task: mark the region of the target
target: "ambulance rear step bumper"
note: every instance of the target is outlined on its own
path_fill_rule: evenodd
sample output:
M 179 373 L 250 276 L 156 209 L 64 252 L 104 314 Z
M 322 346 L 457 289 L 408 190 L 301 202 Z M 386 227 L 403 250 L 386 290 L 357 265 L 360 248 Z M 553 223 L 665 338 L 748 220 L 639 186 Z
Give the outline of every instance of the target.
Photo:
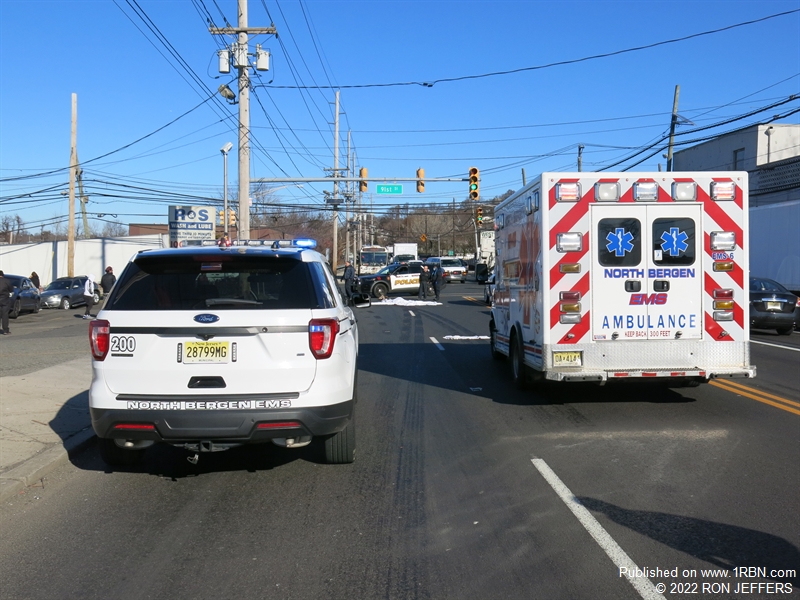
M 546 379 L 558 381 L 568 381 L 577 382 L 584 381 L 604 382 L 612 380 L 619 380 L 639 378 L 646 379 L 667 378 L 684 379 L 688 378 L 709 380 L 715 378 L 754 378 L 756 374 L 756 366 L 740 368 L 714 368 L 714 370 L 672 370 L 668 369 L 592 371 L 572 369 L 548 370 L 546 374 Z

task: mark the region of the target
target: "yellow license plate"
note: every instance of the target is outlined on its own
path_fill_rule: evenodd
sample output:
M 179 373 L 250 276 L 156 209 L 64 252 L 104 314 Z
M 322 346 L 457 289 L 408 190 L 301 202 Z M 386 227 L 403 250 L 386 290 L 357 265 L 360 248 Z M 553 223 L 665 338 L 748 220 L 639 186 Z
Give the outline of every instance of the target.
M 578 351 L 566 351 L 562 352 L 553 352 L 553 366 L 557 367 L 561 366 L 564 367 L 573 367 L 582 366 L 582 352 Z
M 230 353 L 229 342 L 217 341 L 199 341 L 197 342 L 185 342 L 183 345 L 182 362 L 187 363 L 215 363 L 220 364 L 229 362 Z

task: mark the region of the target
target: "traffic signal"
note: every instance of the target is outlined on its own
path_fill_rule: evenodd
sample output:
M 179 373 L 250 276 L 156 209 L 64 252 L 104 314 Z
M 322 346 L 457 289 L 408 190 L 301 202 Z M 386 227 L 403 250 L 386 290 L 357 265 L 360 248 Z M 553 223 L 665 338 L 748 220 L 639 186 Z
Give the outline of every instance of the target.
M 361 167 L 359 172 L 359 176 L 361 180 L 359 182 L 359 188 L 360 192 L 367 192 L 367 182 L 366 180 L 368 176 L 368 171 L 366 167 Z
M 480 196 L 479 182 L 480 183 L 479 173 L 479 169 L 475 167 L 471 167 L 469 170 L 469 199 L 477 201 Z
M 225 226 L 225 222 L 224 209 L 220 209 L 218 214 L 219 220 L 219 224 L 224 227 Z
M 477 215 L 476 222 L 477 220 L 477 225 L 482 225 L 483 219 L 483 211 L 482 207 L 478 207 L 477 210 Z
M 416 171 L 417 178 L 416 187 L 416 192 L 420 193 L 424 192 L 425 188 L 424 175 L 425 177 L 424 169 L 420 168 Z
M 233 209 L 229 209 L 228 225 L 231 226 L 235 226 L 236 224 L 236 214 L 234 210 Z

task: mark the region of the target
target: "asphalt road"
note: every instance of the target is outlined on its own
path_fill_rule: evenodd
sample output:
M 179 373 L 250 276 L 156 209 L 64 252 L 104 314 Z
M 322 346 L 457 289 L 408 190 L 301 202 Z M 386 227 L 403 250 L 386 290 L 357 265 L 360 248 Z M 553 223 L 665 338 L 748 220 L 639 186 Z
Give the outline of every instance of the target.
M 491 360 L 487 340 L 447 340 L 446 336 L 487 335 L 488 314 L 479 285 L 448 284 L 439 307 L 374 306 L 357 312 L 361 334 L 357 458 L 353 465 L 325 466 L 313 447 L 290 451 L 269 445 L 202 456 L 196 467 L 185 460 L 186 453 L 169 447 L 151 448 L 142 466 L 130 472 L 107 469 L 92 447 L 47 479 L 44 486 L 0 508 L 0 596 L 4 598 L 556 598 L 575 599 L 660 597 L 620 576 L 616 562 L 668 571 L 649 577 L 653 585 L 662 584 L 664 597 L 789 597 L 800 593 L 800 394 L 797 383 L 800 337 L 754 332 L 751 359 L 758 367 L 758 379 L 675 389 L 638 385 L 544 385 L 531 392 L 516 391 L 510 381 L 508 363 Z M 12 321 L 12 345 L 3 347 L 3 374 L 17 374 L 89 351 L 85 324 L 65 311 L 42 312 Z M 701 570 L 761 567 L 762 572 L 711 574 Z M 778 584 L 793 586 L 794 595 L 766 594 Z M 26 358 L 5 360 L 11 347 Z

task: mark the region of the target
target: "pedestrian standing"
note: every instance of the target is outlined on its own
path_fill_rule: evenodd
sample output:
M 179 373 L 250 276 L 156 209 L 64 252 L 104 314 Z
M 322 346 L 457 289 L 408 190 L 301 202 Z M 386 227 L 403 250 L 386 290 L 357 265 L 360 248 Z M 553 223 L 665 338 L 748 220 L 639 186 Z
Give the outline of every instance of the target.
M 355 271 L 350 261 L 349 260 L 345 262 L 345 267 L 343 276 L 346 296 L 349 304 L 352 304 L 353 294 L 354 294 L 355 276 Z
M 40 279 L 38 275 L 35 271 L 33 271 L 30 276 L 29 278 L 37 290 L 41 291 Z
M 6 335 L 10 334 L 9 325 L 9 313 L 11 306 L 11 297 L 13 293 L 14 287 L 10 280 L 4 277 L 4 273 L 0 269 L 0 324 L 2 327 L 2 331 L 0 334 Z
M 91 310 L 94 304 L 94 290 L 95 286 L 93 274 L 89 274 L 85 283 L 84 292 L 83 296 L 86 303 L 86 310 L 83 319 L 90 319 L 94 316 L 91 315 Z
M 116 281 L 116 277 L 113 272 L 113 268 L 111 266 L 107 266 L 104 274 L 101 279 L 100 285 L 103 296 L 107 295 L 111 290 Z
M 226 231 L 220 239 L 219 238 L 218 245 L 220 247 L 230 247 L 231 245 L 231 241 L 227 232 Z
M 418 300 L 427 300 L 427 287 L 429 283 L 429 273 L 426 265 L 422 265 L 420 270 L 419 279 L 419 283 Z
M 441 288 L 444 283 L 444 272 L 443 268 L 441 264 L 437 264 L 432 273 L 431 278 L 432 283 L 434 289 L 435 299 L 438 303 L 440 300 L 440 296 Z

